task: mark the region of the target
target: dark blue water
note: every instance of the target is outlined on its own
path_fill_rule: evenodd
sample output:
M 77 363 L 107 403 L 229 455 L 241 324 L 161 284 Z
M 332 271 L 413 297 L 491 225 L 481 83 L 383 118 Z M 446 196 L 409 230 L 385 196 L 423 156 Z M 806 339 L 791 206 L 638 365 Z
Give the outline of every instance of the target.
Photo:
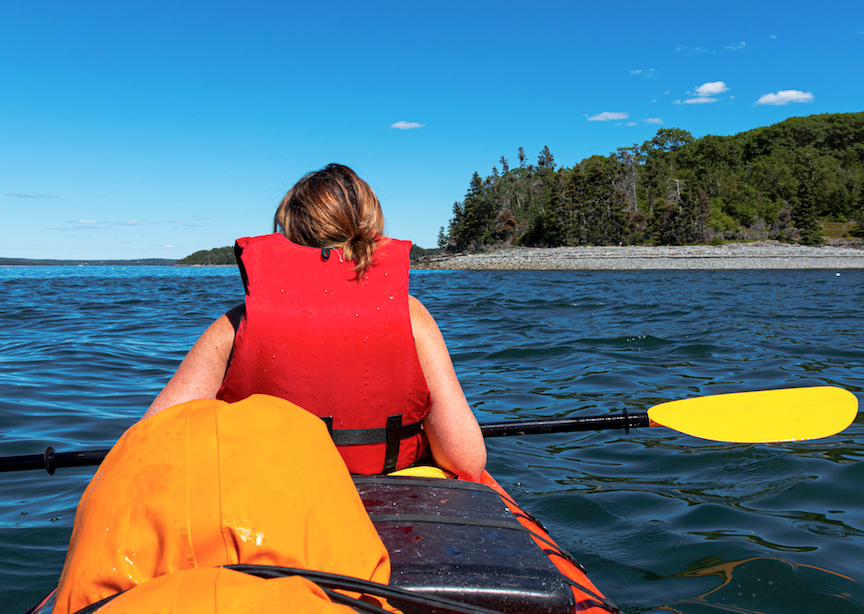
M 707 442 L 661 428 L 496 439 L 489 441 L 489 471 L 581 561 L 600 588 L 628 613 L 655 612 L 864 612 L 864 418 L 841 434 L 813 442 L 749 445 Z M 666 400 L 739 391 L 828 384 L 846 387 L 861 398 L 864 387 L 864 271 L 805 271 L 473 272 L 420 271 L 412 273 L 412 290 L 430 309 L 444 332 L 467 396 L 482 421 L 642 410 Z M 0 268 L 0 455 L 41 453 L 48 444 L 65 451 L 108 447 L 141 415 L 203 328 L 243 297 L 238 275 L 233 269 L 131 268 Z M 94 469 L 0 474 L 0 611 L 19 613 L 52 587 L 61 570 L 77 501 Z

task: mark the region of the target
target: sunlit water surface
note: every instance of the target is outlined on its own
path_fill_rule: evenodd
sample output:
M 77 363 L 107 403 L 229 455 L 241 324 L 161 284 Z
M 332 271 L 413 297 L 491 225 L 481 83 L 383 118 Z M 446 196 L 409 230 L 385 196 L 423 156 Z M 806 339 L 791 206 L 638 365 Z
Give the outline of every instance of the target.
M 489 439 L 489 470 L 583 564 L 596 584 L 626 612 L 864 613 L 864 419 L 859 419 L 842 434 L 813 442 L 749 445 L 706 442 L 662 428 Z M 412 271 L 412 292 L 426 304 L 441 326 L 468 398 L 481 421 L 643 410 L 663 401 L 711 394 L 823 384 L 846 387 L 861 398 L 864 387 L 864 271 L 472 272 Z M 40 453 L 49 445 L 60 451 L 109 447 L 143 412 L 200 333 L 213 319 L 243 299 L 239 276 L 231 268 L 0 268 L 0 456 Z M 94 469 L 0 473 L 0 611 L 19 614 L 53 586 L 61 570 L 78 500 Z

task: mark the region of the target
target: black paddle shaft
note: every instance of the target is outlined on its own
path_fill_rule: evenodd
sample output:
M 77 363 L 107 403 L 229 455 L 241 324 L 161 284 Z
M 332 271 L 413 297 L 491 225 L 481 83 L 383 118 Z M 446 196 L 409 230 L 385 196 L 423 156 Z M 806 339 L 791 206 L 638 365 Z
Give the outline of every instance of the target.
M 53 474 L 55 469 L 66 467 L 91 466 L 100 464 L 109 451 L 109 449 L 74 452 L 56 453 L 52 447 L 48 447 L 43 455 L 28 455 L 8 457 L 0 457 L 0 472 L 40 469 L 45 469 L 49 474 Z
M 521 435 L 611 429 L 624 429 L 627 433 L 630 428 L 647 427 L 651 425 L 647 412 L 629 413 L 625 410 L 622 414 L 599 416 L 586 416 L 569 418 L 524 420 L 481 424 L 480 427 L 484 437 L 511 436 Z
M 628 432 L 630 428 L 647 427 L 651 425 L 647 412 L 628 413 L 625 409 L 623 414 L 599 416 L 587 416 L 570 418 L 522 420 L 480 424 L 484 437 L 514 436 L 523 435 L 609 429 L 623 429 Z M 45 469 L 50 475 L 58 468 L 68 467 L 91 466 L 100 464 L 110 450 L 105 449 L 86 451 L 58 453 L 50 446 L 43 455 L 27 455 L 7 457 L 0 457 L 0 472 Z

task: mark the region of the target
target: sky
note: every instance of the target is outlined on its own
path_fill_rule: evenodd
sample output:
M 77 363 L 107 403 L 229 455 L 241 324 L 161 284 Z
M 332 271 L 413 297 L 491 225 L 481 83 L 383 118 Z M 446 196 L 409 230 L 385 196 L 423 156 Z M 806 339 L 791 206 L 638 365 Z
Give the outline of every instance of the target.
M 197 250 L 232 245 L 235 238 L 272 232 L 272 216 L 282 196 L 302 175 L 334 161 L 350 166 L 375 189 L 384 209 L 387 235 L 434 248 L 439 228 L 448 224 L 454 203 L 463 199 L 474 171 L 486 177 L 504 156 L 515 167 L 520 146 L 532 161 L 548 145 L 558 165 L 571 166 L 588 157 L 649 140 L 661 128 L 682 128 L 695 136 L 728 135 L 808 114 L 864 112 L 864 1 L 840 0 L 823 5 L 793 0 L 694 2 L 473 1 L 232 2 L 0 0 L 0 210 L 3 228 L 0 257 L 75 259 L 181 258 Z

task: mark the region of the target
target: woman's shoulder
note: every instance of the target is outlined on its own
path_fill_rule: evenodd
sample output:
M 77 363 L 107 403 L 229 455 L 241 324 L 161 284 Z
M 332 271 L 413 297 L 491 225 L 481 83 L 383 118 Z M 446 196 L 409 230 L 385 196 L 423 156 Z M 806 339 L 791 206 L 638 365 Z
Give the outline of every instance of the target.
M 416 338 L 421 334 L 432 334 L 436 333 L 440 336 L 440 331 L 434 318 L 425 306 L 415 297 L 409 294 L 408 298 L 409 302 L 409 313 L 412 329 Z

